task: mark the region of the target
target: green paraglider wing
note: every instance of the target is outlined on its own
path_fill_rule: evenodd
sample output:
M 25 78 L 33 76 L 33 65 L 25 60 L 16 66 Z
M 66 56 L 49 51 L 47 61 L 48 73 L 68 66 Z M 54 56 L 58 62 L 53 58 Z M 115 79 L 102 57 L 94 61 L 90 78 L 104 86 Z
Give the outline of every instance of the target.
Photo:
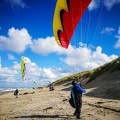
M 28 78 L 31 67 L 32 63 L 31 65 L 31 60 L 29 58 L 22 56 L 21 59 L 21 73 L 22 79 L 26 81 Z

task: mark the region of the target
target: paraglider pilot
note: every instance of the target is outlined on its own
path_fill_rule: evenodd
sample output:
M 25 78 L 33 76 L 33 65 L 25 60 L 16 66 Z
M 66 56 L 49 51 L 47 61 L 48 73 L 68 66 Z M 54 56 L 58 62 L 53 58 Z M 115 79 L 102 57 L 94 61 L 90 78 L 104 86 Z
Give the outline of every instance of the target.
M 82 86 L 81 88 L 80 86 L 76 81 L 72 81 L 73 88 L 72 86 L 71 91 L 71 97 L 73 97 L 74 102 L 75 106 L 75 110 L 74 115 L 78 118 L 76 119 L 80 119 L 81 110 L 82 104 L 82 93 L 83 93 L 87 92 L 83 89 L 82 90 Z
M 17 88 L 14 92 L 14 94 L 16 97 L 17 98 L 18 98 L 19 92 Z
M 55 90 L 54 89 L 54 88 L 51 84 L 49 87 L 50 92 L 51 91 Z

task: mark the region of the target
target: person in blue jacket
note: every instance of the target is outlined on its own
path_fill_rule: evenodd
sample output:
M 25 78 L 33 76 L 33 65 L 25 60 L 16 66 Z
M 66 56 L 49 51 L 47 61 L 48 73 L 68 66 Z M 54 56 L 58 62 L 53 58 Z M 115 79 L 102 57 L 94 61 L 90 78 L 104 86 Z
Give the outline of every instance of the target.
M 80 86 L 81 85 L 76 82 L 76 81 L 72 81 L 73 88 L 72 86 L 71 90 L 71 94 L 74 100 L 75 108 L 75 110 L 74 115 L 78 118 L 76 119 L 80 119 L 81 110 L 82 104 L 82 93 L 83 93 L 87 92 Z

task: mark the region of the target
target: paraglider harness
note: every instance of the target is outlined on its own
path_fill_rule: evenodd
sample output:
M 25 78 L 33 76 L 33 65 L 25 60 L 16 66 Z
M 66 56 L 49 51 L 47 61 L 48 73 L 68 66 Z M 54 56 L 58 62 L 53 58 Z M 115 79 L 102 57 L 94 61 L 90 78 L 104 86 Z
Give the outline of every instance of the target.
M 70 105 L 74 108 L 76 108 L 75 97 L 73 90 L 73 87 L 71 90 L 71 98 L 69 100 Z

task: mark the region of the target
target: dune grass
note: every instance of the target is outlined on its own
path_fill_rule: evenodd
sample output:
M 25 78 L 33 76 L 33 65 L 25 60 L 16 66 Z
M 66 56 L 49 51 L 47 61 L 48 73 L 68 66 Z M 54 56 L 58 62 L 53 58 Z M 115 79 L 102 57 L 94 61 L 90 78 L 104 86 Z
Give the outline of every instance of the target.
M 80 72 L 78 73 L 76 73 L 70 76 L 67 76 L 58 80 L 57 80 L 51 84 L 54 85 L 59 85 L 69 81 L 75 80 L 79 82 L 80 82 L 85 79 L 88 78 L 90 79 L 86 82 L 88 83 L 92 81 L 99 76 L 105 73 L 106 72 L 110 72 L 111 73 L 117 71 L 119 71 L 120 69 L 120 57 L 118 57 L 118 58 L 110 62 L 103 65 L 92 70 Z

